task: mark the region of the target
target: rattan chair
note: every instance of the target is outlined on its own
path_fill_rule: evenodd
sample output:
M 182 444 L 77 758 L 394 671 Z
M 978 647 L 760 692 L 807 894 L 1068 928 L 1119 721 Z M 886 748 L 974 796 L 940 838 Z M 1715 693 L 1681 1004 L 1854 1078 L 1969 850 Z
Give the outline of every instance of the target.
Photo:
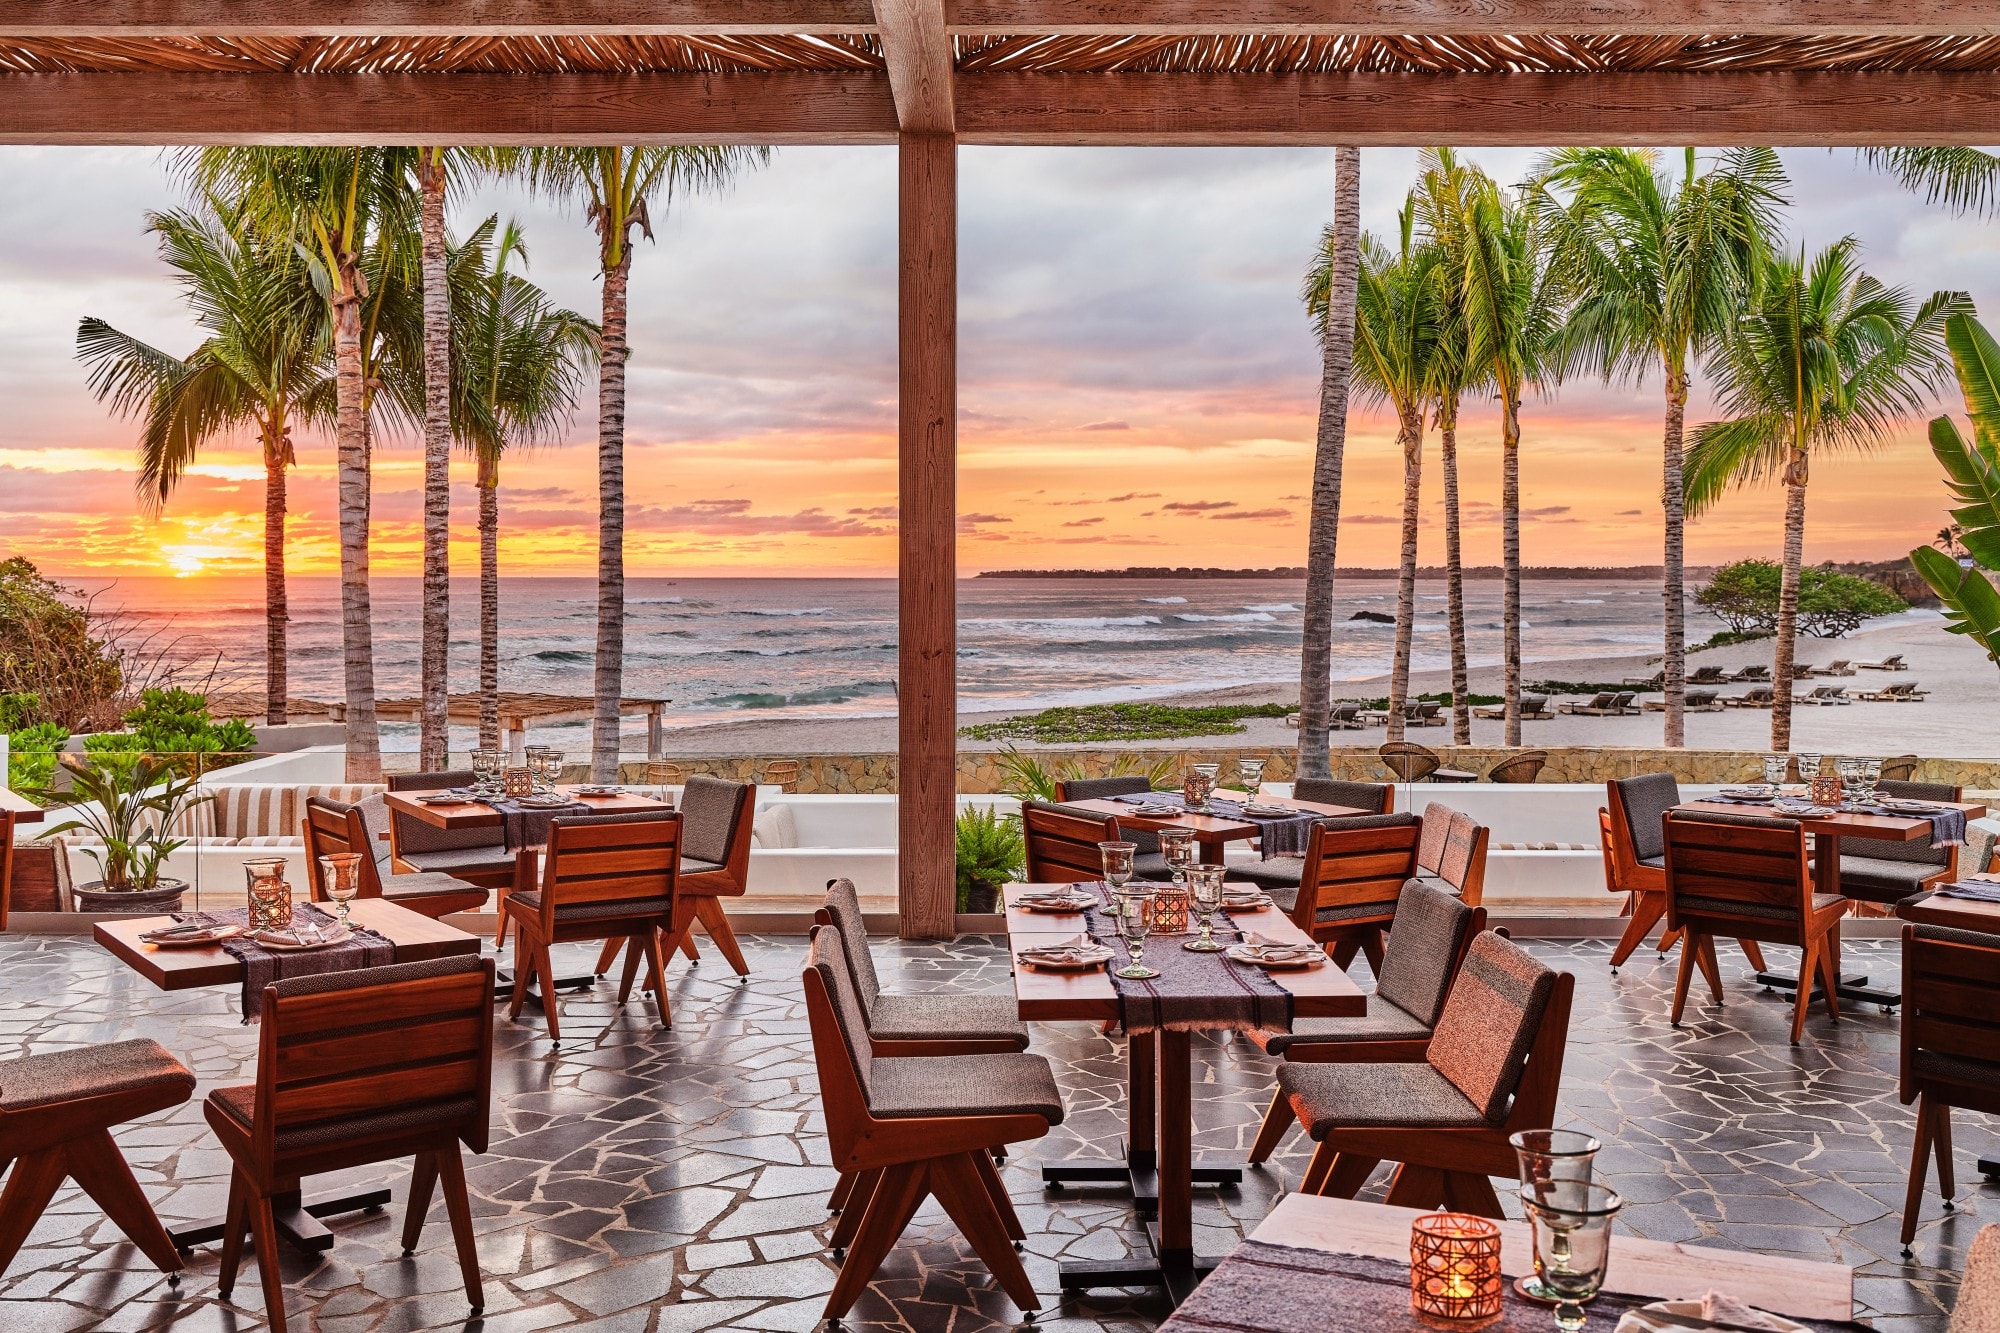
M 1397 741 L 1385 743 L 1377 751 L 1382 761 L 1402 782 L 1411 783 L 1425 781 L 1442 766 L 1442 758 L 1429 748 L 1413 742 Z
M 1493 765 L 1485 776 L 1488 782 L 1512 784 L 1530 784 L 1536 782 L 1549 757 L 1546 750 L 1532 749 L 1519 752 Z

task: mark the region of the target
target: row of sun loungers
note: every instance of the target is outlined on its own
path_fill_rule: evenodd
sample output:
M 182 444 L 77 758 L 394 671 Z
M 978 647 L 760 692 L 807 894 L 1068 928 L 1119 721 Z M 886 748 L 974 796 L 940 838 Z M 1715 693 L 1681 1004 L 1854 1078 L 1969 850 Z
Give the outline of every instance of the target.
M 1809 663 L 1794 663 L 1793 674 L 1795 680 L 1823 677 L 1853 677 L 1858 669 L 1900 671 L 1909 669 L 1901 654 L 1893 654 L 1878 662 L 1859 662 L 1841 658 L 1819 668 Z M 1685 683 L 1692 686 L 1755 682 L 1768 682 L 1771 678 L 1771 668 L 1760 665 L 1745 666 L 1734 672 L 1720 666 L 1704 665 L 1689 673 Z M 1658 691 L 1664 684 L 1664 670 L 1647 677 L 1625 677 L 1622 684 Z

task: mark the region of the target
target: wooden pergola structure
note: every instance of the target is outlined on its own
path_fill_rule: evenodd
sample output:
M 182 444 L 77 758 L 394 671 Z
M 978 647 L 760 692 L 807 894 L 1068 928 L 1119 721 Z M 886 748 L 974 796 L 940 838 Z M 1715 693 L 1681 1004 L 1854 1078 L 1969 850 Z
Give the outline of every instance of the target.
M 0 0 L 0 142 L 20 144 L 752 142 L 774 144 L 897 144 L 900 156 L 900 661 L 901 919 L 905 935 L 945 935 L 954 929 L 956 158 L 957 145 L 1129 145 L 1972 144 L 2000 142 L 2000 0 Z

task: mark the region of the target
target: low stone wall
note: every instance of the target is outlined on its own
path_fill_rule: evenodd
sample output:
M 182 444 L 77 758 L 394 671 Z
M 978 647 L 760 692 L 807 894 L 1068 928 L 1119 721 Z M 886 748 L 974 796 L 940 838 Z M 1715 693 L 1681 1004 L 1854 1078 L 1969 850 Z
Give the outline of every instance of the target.
M 1761 776 L 1761 752 L 1654 748 L 1550 747 L 1540 781 L 1555 783 L 1595 783 L 1646 772 L 1670 771 L 1689 784 L 1755 780 Z M 1217 762 L 1225 784 L 1232 780 L 1238 757 L 1262 757 L 1267 781 L 1290 781 L 1295 774 L 1296 751 L 1273 747 L 1162 748 L 1155 750 L 1023 750 L 1059 776 L 1097 777 L 1116 772 L 1143 771 L 1154 763 Z M 847 755 L 798 755 L 800 794 L 871 794 L 897 791 L 895 754 L 874 753 Z M 2000 793 L 2000 762 L 1941 758 L 1922 760 L 1915 777 L 1920 781 L 1950 782 L 1974 793 Z M 960 752 L 957 789 L 966 794 L 998 794 L 1009 784 L 996 751 Z M 676 760 L 684 770 L 744 782 L 762 781 L 765 759 L 720 757 Z M 1353 780 L 1394 781 L 1373 748 L 1335 749 L 1331 757 L 1334 776 Z M 1483 774 L 1519 749 L 1432 745 L 1445 766 Z M 622 782 L 644 783 L 645 766 L 642 760 L 621 765 Z

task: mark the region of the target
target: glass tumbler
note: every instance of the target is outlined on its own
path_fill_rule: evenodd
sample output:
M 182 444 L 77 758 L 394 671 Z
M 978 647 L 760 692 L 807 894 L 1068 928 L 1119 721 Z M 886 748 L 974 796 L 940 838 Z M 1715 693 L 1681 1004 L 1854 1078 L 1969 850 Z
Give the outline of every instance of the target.
M 1134 871 L 1133 860 L 1137 845 L 1130 842 L 1112 842 L 1098 843 L 1105 882 L 1116 892 L 1132 879 Z
M 1119 892 L 1118 897 L 1120 912 L 1118 920 L 1119 933 L 1126 946 L 1130 962 L 1115 973 L 1120 977 L 1130 979 L 1154 979 L 1162 974 L 1144 964 L 1144 942 L 1151 933 L 1153 896 L 1150 892 Z
M 1222 951 L 1226 946 L 1213 938 L 1213 914 L 1221 908 L 1225 873 L 1224 866 L 1216 864 L 1198 864 L 1187 867 L 1186 875 L 1191 895 L 1191 902 L 1198 921 L 1198 937 L 1183 944 L 1184 950 L 1204 953 Z
M 1521 1200 L 1531 1228 L 1534 1251 L 1534 1279 L 1555 1303 L 1555 1323 L 1562 1333 L 1580 1333 L 1586 1324 L 1583 1306 L 1600 1292 L 1607 1272 L 1613 1218 L 1623 1205 L 1619 1196 L 1605 1187 L 1578 1181 L 1553 1181 L 1539 1188 L 1522 1187 Z

